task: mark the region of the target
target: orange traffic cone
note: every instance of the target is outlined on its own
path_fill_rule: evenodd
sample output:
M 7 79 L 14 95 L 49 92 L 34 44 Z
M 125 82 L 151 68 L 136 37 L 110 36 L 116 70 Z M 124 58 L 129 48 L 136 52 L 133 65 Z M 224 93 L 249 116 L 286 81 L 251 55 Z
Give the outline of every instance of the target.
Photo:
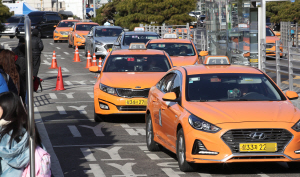
M 62 90 L 66 90 L 64 87 L 62 74 L 61 69 L 61 67 L 59 67 L 58 72 L 57 79 L 56 88 L 53 90 L 57 91 Z
M 76 49 L 78 52 L 78 48 L 76 44 L 75 51 L 73 59 L 74 61 L 76 57 Z
M 51 67 L 48 69 L 57 69 L 58 67 L 57 68 L 57 63 L 55 51 L 53 51 L 52 62 Z
M 92 66 L 97 66 L 96 56 L 95 53 L 93 55 Z
M 102 58 L 100 56 L 99 61 L 98 68 L 100 71 L 102 63 Z
M 88 51 L 87 62 L 86 67 L 84 68 L 88 68 L 92 66 L 91 58 L 90 51 Z
M 75 57 L 73 62 L 81 62 L 79 55 L 78 47 L 76 45 L 75 53 Z
M 109 51 L 111 50 L 107 49 L 107 53 L 111 52 Z

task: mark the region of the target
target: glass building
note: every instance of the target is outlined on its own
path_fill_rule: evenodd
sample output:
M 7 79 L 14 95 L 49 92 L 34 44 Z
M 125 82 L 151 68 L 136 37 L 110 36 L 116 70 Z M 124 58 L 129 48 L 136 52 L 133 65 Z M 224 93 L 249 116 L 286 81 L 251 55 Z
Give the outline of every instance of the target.
M 206 31 L 208 46 L 209 55 L 225 55 L 229 57 L 232 64 L 249 65 L 254 66 L 258 66 L 258 42 L 257 9 L 255 6 L 255 2 L 251 4 L 251 1 L 247 0 L 205 0 L 206 14 Z

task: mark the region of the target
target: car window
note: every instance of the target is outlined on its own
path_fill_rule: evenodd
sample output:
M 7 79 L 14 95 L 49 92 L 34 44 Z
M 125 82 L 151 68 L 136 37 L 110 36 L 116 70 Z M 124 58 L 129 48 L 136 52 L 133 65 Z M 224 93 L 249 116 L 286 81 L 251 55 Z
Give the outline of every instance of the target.
M 74 22 L 66 21 L 61 21 L 58 25 L 58 27 L 72 27 L 74 24 Z
M 107 59 L 106 63 L 104 67 L 104 72 L 164 72 L 168 71 L 171 67 L 168 58 L 164 55 L 110 55 Z
M 7 23 L 19 23 L 19 22 L 21 18 L 22 17 L 11 17 L 7 19 Z
M 31 16 L 33 15 L 30 16 L 28 15 L 31 21 L 31 23 L 38 23 L 43 20 L 44 20 L 44 18 L 46 23 L 46 18 L 42 16 Z M 24 20 L 23 21 L 24 23 Z
M 126 35 L 124 36 L 123 45 L 127 46 L 131 44 L 132 43 L 145 43 L 145 44 L 151 39 L 157 39 L 160 37 L 157 35 L 138 35 L 132 34 L 134 35 Z
M 121 32 L 122 34 L 122 29 L 105 28 L 104 28 L 100 29 L 96 29 L 95 32 L 95 37 L 114 37 L 118 36 Z
M 46 15 L 47 23 L 55 23 L 55 16 L 53 15 Z
M 181 90 L 180 87 L 181 89 L 181 79 L 179 75 L 177 74 L 176 74 L 174 79 L 172 83 L 172 86 L 170 92 L 175 92 L 177 98 L 179 98 Z
M 61 21 L 61 17 L 57 15 L 53 15 L 54 17 L 54 19 L 55 23 L 59 23 Z
M 196 54 L 195 50 L 194 49 L 192 44 L 184 43 L 149 43 L 147 46 L 148 49 L 164 50 L 165 51 L 171 56 L 195 56 Z
M 270 28 L 266 28 L 266 36 L 275 36 L 275 35 Z
M 159 89 L 163 92 L 166 93 L 170 91 L 171 90 L 172 82 L 173 77 L 174 79 L 175 73 L 171 73 L 167 75 L 163 78 L 163 79 L 162 81 Z
M 99 25 L 91 24 L 77 24 L 76 26 L 76 30 L 79 31 L 90 31 L 92 27 L 97 26 Z

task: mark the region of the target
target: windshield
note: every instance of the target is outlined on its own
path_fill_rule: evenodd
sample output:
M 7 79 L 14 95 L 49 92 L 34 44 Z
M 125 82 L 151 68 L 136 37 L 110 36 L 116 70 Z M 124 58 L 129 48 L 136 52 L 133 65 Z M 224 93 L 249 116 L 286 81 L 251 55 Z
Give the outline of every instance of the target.
M 98 25 L 92 24 L 80 24 L 76 25 L 76 30 L 79 31 L 90 31 L 91 28 L 95 26 L 99 26 Z
M 61 21 L 58 25 L 57 27 L 72 27 L 73 26 L 75 22 L 67 21 Z
M 20 19 L 24 17 L 11 17 L 7 19 L 7 23 L 19 23 Z
M 160 37 L 157 35 L 125 35 L 125 36 L 124 40 L 123 45 L 127 46 L 125 45 L 130 45 L 132 43 L 145 43 L 145 44 L 151 39 L 157 39 Z
M 38 23 L 42 20 L 42 16 L 29 16 L 29 17 L 31 21 L 31 23 Z M 24 23 L 24 17 L 22 20 L 22 23 Z
M 150 49 L 163 50 L 167 52 L 170 56 L 195 56 L 195 51 L 192 44 L 182 43 L 151 43 L 147 45 L 147 48 Z
M 95 32 L 95 37 L 115 37 L 119 36 L 120 33 L 122 33 L 122 29 L 107 28 L 104 28 L 100 29 L 96 29 Z
M 270 28 L 266 28 L 266 36 L 275 36 L 275 35 L 271 29 Z
M 285 100 L 285 98 L 263 74 L 256 74 L 226 73 L 221 73 L 219 74 L 208 74 L 190 75 L 187 77 L 186 90 L 186 100 L 189 101 L 199 102 L 212 101 L 274 101 Z
M 111 55 L 105 60 L 107 60 L 105 64 L 103 72 L 164 72 L 168 71 L 171 67 L 169 61 L 165 55 L 125 55 L 127 56 L 121 55 Z

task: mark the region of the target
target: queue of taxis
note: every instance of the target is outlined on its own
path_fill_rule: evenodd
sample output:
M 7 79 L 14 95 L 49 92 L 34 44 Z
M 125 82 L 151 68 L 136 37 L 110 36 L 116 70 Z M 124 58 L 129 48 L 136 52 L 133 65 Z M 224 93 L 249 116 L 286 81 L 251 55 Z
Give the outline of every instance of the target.
M 79 20 L 61 20 L 58 24 L 54 26 L 55 28 L 55 30 L 53 32 L 53 37 L 54 43 L 57 43 L 59 41 L 68 40 L 68 36 L 70 31 L 70 28 L 75 24 L 73 23 L 80 22 Z
M 174 67 L 177 66 L 191 65 L 198 64 L 202 63 L 201 59 L 197 52 L 197 48 L 192 40 L 184 39 L 178 39 L 177 35 L 168 33 L 164 35 L 163 39 L 155 39 L 149 40 L 147 44 L 146 45 L 147 49 L 151 49 L 162 50 L 166 51 L 170 56 L 172 60 Z
M 206 56 L 201 65 L 175 67 L 168 71 L 149 91 L 148 102 L 146 113 L 146 143 L 149 151 L 158 151 L 160 144 L 177 155 L 180 171 L 193 171 L 198 163 L 220 163 L 243 162 L 288 162 L 290 167 L 297 167 L 300 161 L 300 111 L 293 106 L 290 100 L 298 98 L 297 92 L 288 91 L 284 94 L 271 78 L 261 71 L 252 67 L 236 65 L 231 65 L 227 56 Z
M 171 60 L 165 51 L 146 49 L 146 48 L 144 43 L 131 43 L 129 49 L 120 50 L 109 52 L 103 61 L 100 70 L 96 65 L 89 68 L 90 72 L 100 73 L 94 86 L 94 108 L 95 114 L 94 118 L 96 122 L 105 120 L 107 117 L 104 115 L 121 114 L 145 114 L 149 89 L 173 66 Z
M 73 47 L 75 49 L 76 46 L 80 47 L 84 47 L 85 45 L 85 41 L 88 34 L 92 27 L 96 26 L 100 26 L 99 25 L 98 23 L 90 22 L 77 22 L 79 23 L 75 23 L 71 29 L 70 27 L 70 32 L 68 35 L 68 46 L 69 48 Z

